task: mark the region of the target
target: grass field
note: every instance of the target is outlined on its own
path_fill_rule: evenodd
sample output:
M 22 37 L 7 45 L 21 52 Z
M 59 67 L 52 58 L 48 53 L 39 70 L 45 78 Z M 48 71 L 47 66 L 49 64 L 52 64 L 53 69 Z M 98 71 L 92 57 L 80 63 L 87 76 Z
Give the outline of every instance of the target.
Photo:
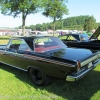
M 0 44 L 7 44 L 8 42 L 8 40 L 0 40 Z
M 11 36 L 0 36 L 0 44 L 7 44 L 9 40 L 10 37 L 11 39 Z
M 53 78 L 52 81 L 53 82 L 49 85 L 44 87 L 37 86 L 33 84 L 31 80 L 27 74 L 28 73 L 11 67 L 6 65 L 0 65 L 0 100 L 99 100 L 100 98 L 100 65 L 97 66 L 94 70 L 89 73 L 82 79 L 76 82 L 67 82 L 63 80 Z
M 64 80 L 56 79 L 52 79 L 52 83 L 49 85 L 45 87 L 41 87 L 34 85 L 27 74 L 27 73 L 22 71 L 5 65 L 1 65 L 0 68 L 0 99 L 3 100 L 34 100 L 32 99 L 37 100 L 99 100 L 100 96 L 100 66 L 96 66 L 98 67 L 96 68 L 88 74 L 82 79 L 76 82 L 65 82 Z

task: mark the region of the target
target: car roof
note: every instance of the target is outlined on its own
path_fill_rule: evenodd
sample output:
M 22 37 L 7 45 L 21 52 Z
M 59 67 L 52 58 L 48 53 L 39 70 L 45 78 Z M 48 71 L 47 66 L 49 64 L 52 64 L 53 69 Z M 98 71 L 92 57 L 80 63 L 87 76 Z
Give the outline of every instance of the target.
M 89 39 L 87 34 L 83 33 L 77 33 L 75 34 L 64 34 L 59 36 L 59 37 L 64 36 L 68 36 L 66 37 L 73 36 L 77 41 L 81 41 L 81 38 L 79 37 L 85 38 L 87 41 Z
M 37 38 L 48 37 L 54 37 L 52 36 L 44 36 L 40 35 L 42 36 L 25 36 L 17 37 L 13 37 L 11 38 L 17 39 L 21 39 L 28 40 L 32 40 L 32 41 Z
M 10 39 L 24 39 L 30 47 L 32 50 L 33 48 L 33 40 L 37 38 L 48 37 L 55 37 L 53 36 L 23 36 L 19 37 L 13 37 Z

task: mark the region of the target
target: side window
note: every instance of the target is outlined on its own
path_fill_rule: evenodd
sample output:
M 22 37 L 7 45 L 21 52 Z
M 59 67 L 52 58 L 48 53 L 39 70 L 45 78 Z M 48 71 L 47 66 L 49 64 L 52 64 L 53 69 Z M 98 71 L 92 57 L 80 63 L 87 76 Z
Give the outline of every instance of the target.
M 39 38 L 34 41 L 34 48 L 35 52 L 43 52 L 49 50 L 51 49 L 49 48 L 54 48 L 54 46 L 57 46 L 56 40 L 52 39 L 54 38 L 44 37 L 46 38 Z
M 20 45 L 20 40 L 15 39 L 11 40 L 11 41 L 7 48 L 9 48 L 11 50 L 18 50 Z
M 67 40 L 73 41 L 76 40 L 73 36 L 69 36 Z
M 9 45 L 8 46 L 10 47 L 6 47 L 10 49 L 8 50 L 15 51 L 19 50 L 26 51 L 30 51 L 30 49 L 25 41 L 20 39 L 15 39 L 11 40 L 11 41 Z
M 35 48 L 39 47 L 43 47 L 52 46 L 54 45 L 54 41 L 52 39 L 48 38 L 38 38 L 40 39 L 36 39 L 34 43 L 35 43 Z
M 67 37 L 65 36 L 60 36 L 58 37 L 62 40 L 66 40 Z
M 30 51 L 30 49 L 26 42 L 23 40 L 21 42 L 18 50 L 26 51 Z

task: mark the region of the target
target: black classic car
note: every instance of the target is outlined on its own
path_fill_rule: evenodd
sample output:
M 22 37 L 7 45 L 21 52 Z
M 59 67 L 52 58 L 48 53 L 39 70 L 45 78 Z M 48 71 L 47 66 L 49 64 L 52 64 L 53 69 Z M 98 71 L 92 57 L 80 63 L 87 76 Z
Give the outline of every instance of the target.
M 50 81 L 49 82 L 50 77 L 54 77 L 66 80 L 67 81 L 73 81 L 77 80 L 81 78 L 87 73 L 94 68 L 99 64 L 100 52 L 96 51 L 92 51 L 85 49 L 68 48 L 59 38 L 51 36 L 34 36 L 32 37 L 15 37 L 10 39 L 7 45 L 0 45 L 0 64 L 4 64 L 20 69 L 28 72 L 33 82 L 37 85 L 47 85 Z
M 96 31 L 89 37 L 88 36 L 88 35 L 84 33 L 74 34 L 68 34 L 60 35 L 59 37 L 67 46 L 72 47 L 84 48 L 96 50 L 100 50 L 100 40 L 99 36 L 100 32 L 100 27 L 98 27 Z

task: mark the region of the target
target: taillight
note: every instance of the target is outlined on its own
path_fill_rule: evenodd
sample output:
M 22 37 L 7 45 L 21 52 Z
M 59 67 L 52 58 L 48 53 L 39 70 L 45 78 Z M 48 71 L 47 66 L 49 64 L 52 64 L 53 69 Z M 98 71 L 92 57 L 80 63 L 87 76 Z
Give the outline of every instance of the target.
M 77 65 L 78 65 L 77 69 L 79 70 L 81 68 L 81 64 L 80 61 L 77 60 Z

